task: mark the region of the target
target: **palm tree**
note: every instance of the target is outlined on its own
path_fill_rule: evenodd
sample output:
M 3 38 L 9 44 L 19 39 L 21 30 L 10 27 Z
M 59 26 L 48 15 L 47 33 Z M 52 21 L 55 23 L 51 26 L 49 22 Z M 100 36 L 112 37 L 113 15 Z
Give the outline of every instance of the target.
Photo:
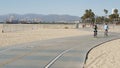
M 104 9 L 104 13 L 106 14 L 107 17 L 108 11 L 107 9 L 106 9 Z
M 114 14 L 118 14 L 118 9 L 114 9 Z
M 118 11 L 118 9 L 114 9 L 114 12 L 116 21 L 118 21 L 119 16 Z
M 94 22 L 94 15 L 95 17 L 94 11 L 93 13 L 91 9 L 87 9 L 86 11 L 85 9 L 85 13 L 81 18 L 84 20 L 88 20 L 92 22 L 93 20 Z
M 112 21 L 116 23 L 117 21 L 118 23 L 119 19 L 118 9 L 114 9 L 114 13 L 110 15 L 109 16 L 109 17 Z
M 107 21 L 108 19 L 107 18 L 108 10 L 106 9 L 104 9 L 105 16 L 104 19 L 105 22 L 109 22 Z

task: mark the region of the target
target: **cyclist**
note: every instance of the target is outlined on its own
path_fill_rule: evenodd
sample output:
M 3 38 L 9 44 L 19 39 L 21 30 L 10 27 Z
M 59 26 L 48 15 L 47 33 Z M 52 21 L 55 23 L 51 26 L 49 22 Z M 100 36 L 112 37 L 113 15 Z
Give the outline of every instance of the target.
M 104 28 L 104 36 L 108 36 L 108 27 L 107 23 L 105 23 Z
M 97 37 L 97 28 L 98 30 L 97 24 L 94 24 L 94 37 Z

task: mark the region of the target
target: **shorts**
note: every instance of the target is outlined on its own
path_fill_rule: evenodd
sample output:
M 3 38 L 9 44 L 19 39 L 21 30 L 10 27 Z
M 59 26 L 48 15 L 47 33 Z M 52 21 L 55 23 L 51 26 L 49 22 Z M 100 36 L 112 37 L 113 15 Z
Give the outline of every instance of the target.
M 93 31 L 96 32 L 98 31 Z

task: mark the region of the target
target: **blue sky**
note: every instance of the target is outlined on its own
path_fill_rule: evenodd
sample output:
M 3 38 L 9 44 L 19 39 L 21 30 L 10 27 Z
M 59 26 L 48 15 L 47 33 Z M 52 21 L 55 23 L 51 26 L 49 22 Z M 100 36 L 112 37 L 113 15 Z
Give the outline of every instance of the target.
M 78 16 L 82 16 L 85 10 L 88 9 L 92 9 L 93 11 L 96 15 L 100 15 L 100 16 L 104 15 L 104 14 L 103 10 L 106 9 L 110 10 L 109 11 L 109 15 L 110 14 L 112 9 L 115 8 L 117 8 L 120 12 L 120 0 L 0 0 L 0 15 L 2 15 L 12 13 L 24 14 L 28 13 L 43 14 L 61 14 L 59 15 L 66 14 Z

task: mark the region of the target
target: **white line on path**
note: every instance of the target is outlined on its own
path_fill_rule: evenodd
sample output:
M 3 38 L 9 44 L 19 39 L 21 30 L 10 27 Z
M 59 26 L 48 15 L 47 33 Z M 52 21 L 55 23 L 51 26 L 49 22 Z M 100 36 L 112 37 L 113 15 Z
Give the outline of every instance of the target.
M 74 48 L 69 48 L 71 49 L 68 49 L 64 51 L 57 56 L 50 62 L 43 68 L 48 68 L 59 58 L 64 54 L 70 50 Z

